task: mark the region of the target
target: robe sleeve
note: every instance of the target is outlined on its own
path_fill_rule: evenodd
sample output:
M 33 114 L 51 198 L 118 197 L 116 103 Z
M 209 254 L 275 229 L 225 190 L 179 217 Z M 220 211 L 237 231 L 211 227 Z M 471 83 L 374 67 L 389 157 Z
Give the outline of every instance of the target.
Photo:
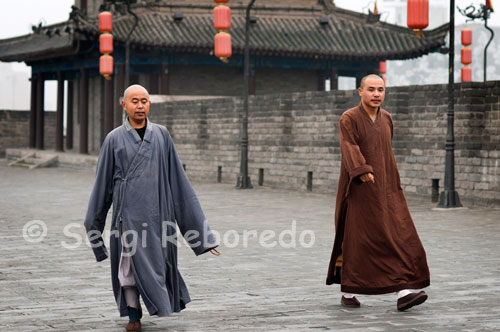
M 172 198 L 174 203 L 175 217 L 180 230 L 186 240 L 195 254 L 198 255 L 205 253 L 218 246 L 216 239 L 210 228 L 194 191 L 183 168 L 168 130 L 164 129 L 166 132 L 166 137 L 168 156 L 168 174 Z
M 373 173 L 373 169 L 371 165 L 367 164 L 359 146 L 359 137 L 350 117 L 344 114 L 340 119 L 339 127 L 340 145 L 343 165 L 344 165 L 349 176 L 349 181 L 353 180 L 357 177 L 366 173 Z
M 391 135 L 391 141 L 393 137 L 393 125 L 392 116 L 389 114 L 388 116 L 389 120 Z
M 104 142 L 99 155 L 94 186 L 91 194 L 85 219 L 85 226 L 89 240 L 97 261 L 102 261 L 108 257 L 107 249 L 102 238 L 102 234 L 104 230 L 107 214 L 112 203 L 113 183 L 114 155 L 112 145 L 108 135 Z

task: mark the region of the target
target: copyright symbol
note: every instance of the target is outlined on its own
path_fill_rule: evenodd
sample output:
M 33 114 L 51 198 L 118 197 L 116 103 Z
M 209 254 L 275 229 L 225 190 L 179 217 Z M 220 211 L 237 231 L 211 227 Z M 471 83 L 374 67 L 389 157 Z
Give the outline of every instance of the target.
M 33 243 L 37 243 L 43 241 L 43 240 L 46 236 L 48 231 L 47 226 L 43 221 L 39 220 L 34 220 L 27 222 L 23 227 L 23 238 L 28 242 Z

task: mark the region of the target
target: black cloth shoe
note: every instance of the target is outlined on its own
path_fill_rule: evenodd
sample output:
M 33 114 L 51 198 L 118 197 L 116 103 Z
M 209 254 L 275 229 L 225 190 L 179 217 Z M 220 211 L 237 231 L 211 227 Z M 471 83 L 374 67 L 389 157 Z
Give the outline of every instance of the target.
M 359 308 L 360 306 L 360 302 L 355 298 L 357 297 L 347 298 L 343 296 L 342 296 L 341 300 L 341 304 L 345 307 L 354 308 Z
M 412 293 L 405 296 L 397 300 L 397 310 L 402 311 L 404 311 L 413 307 L 414 306 L 419 305 L 423 303 L 427 300 L 428 296 L 427 295 L 424 291 L 421 291 L 417 293 Z

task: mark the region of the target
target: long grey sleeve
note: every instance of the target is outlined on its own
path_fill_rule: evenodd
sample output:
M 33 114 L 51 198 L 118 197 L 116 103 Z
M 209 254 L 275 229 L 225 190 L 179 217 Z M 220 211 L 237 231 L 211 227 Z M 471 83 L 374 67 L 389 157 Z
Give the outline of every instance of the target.
M 109 136 L 105 139 L 99 155 L 95 181 L 89 202 L 85 220 L 85 227 L 97 261 L 102 261 L 108 257 L 107 250 L 102 238 L 102 234 L 105 227 L 106 217 L 109 209 L 112 203 L 113 187 L 113 180 L 114 158 L 112 143 Z
M 216 239 L 211 231 L 200 204 L 184 170 L 180 161 L 169 133 L 167 131 L 167 138 L 166 138 L 168 153 L 168 175 L 174 204 L 176 221 L 184 237 L 196 255 L 202 254 L 218 246 Z

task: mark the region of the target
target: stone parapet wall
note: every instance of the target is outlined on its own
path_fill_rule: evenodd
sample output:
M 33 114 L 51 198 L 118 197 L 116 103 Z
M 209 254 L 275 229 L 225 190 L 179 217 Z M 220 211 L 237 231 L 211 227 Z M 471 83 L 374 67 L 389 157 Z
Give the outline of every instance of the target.
M 338 138 L 338 123 L 340 116 L 345 110 L 358 104 L 360 98 L 355 91 L 336 91 L 332 92 L 310 92 L 257 96 L 250 97 L 249 112 L 249 171 L 253 185 L 257 185 L 259 169 L 263 169 L 264 185 L 273 187 L 306 190 L 308 172 L 312 172 L 314 192 L 335 192 L 339 173 L 340 153 Z M 153 104 L 150 116 L 151 120 L 168 126 L 190 179 L 216 181 L 218 166 L 222 167 L 222 182 L 236 183 L 240 160 L 240 139 L 242 100 L 236 97 L 207 100 L 170 102 Z M 447 120 L 447 85 L 427 85 L 389 88 L 384 106 L 393 116 L 395 126 L 393 144 L 404 190 L 408 193 L 426 196 L 431 195 L 431 178 L 440 179 L 441 189 L 444 184 L 445 143 Z M 500 82 L 455 84 L 455 160 L 456 188 L 464 202 L 484 204 L 500 204 L 500 106 L 498 97 L 500 93 Z
M 29 145 L 29 127 L 30 111 L 0 110 L 0 157 L 5 157 L 6 148 L 27 148 Z M 44 144 L 46 149 L 55 149 L 55 130 L 56 116 L 55 112 L 44 112 L 44 125 L 45 129 L 44 134 Z
M 338 138 L 338 122 L 342 112 L 360 103 L 356 91 L 335 91 L 331 92 L 306 92 L 283 94 L 250 96 L 249 105 L 249 171 L 253 185 L 257 185 L 260 172 L 264 177 L 264 185 L 279 188 L 306 190 L 308 173 L 312 171 L 312 191 L 335 193 L 340 164 L 340 152 Z M 174 101 L 152 104 L 150 116 L 152 121 L 166 125 L 170 130 L 180 156 L 190 178 L 203 181 L 217 181 L 218 167 L 222 168 L 221 182 L 236 184 L 240 163 L 240 142 L 242 99 L 237 97 Z M 389 87 L 384 108 L 393 115 L 394 123 L 393 145 L 401 177 L 402 186 L 406 193 L 427 196 L 431 195 L 431 179 L 440 179 L 441 189 L 444 184 L 445 145 L 447 121 L 447 99 L 448 93 L 446 85 Z M 464 83 L 455 85 L 455 161 L 456 189 L 465 203 L 500 205 L 500 81 L 483 83 Z M 29 112 L 0 110 L 0 156 L 4 156 L 6 148 L 27 148 L 29 137 Z M 45 149 L 53 149 L 55 144 L 55 112 L 45 112 Z M 100 139 L 103 133 L 95 132 L 96 139 Z M 78 123 L 75 119 L 75 133 L 78 132 Z

